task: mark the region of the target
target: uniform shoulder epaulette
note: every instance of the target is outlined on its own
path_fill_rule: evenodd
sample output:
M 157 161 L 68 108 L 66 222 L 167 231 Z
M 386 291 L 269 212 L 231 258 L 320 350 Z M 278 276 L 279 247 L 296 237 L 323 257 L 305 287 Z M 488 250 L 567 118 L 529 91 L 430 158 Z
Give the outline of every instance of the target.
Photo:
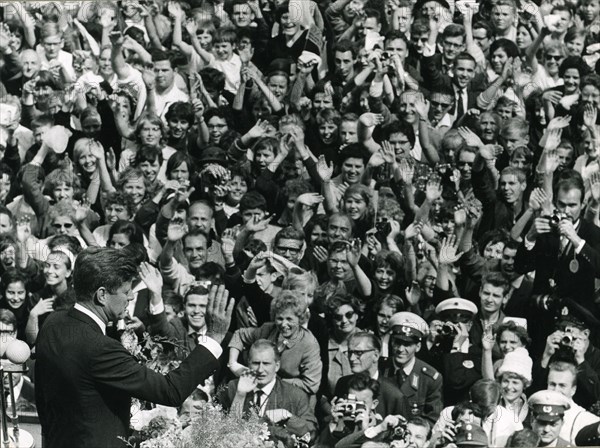
M 440 375 L 438 371 L 431 367 L 423 367 L 422 370 L 423 373 L 429 376 L 434 380 L 438 380 L 437 379 Z

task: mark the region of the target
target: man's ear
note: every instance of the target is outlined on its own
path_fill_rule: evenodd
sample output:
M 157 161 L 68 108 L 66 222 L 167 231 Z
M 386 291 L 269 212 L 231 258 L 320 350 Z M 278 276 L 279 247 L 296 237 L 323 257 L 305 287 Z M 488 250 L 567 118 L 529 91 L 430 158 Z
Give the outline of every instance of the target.
M 372 406 L 372 410 L 375 410 L 377 407 L 379 403 L 379 401 L 380 400 L 376 399 L 374 401 L 373 399 Z
M 278 361 L 275 363 L 276 369 L 275 371 L 278 372 L 280 369 L 281 363 L 282 362 Z
M 101 306 L 105 306 L 108 302 L 108 295 L 107 297 L 108 292 L 104 287 L 100 287 L 96 292 L 94 296 L 94 303 Z
M 185 316 L 185 312 L 182 310 L 183 311 L 179 311 L 176 315 L 177 317 L 182 318 Z

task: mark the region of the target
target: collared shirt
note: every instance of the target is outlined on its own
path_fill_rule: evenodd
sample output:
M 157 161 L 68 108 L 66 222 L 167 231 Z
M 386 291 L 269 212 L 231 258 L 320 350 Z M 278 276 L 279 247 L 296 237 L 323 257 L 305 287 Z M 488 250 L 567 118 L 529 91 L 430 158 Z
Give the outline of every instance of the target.
M 458 108 L 459 94 L 460 93 L 463 106 L 464 113 L 468 112 L 468 96 L 467 87 L 461 88 L 453 83 L 453 87 L 455 94 L 455 99 L 456 105 L 453 117 L 455 121 L 460 117 L 457 116 L 459 107 Z
M 528 237 L 525 237 L 524 241 L 524 245 L 526 249 L 526 250 L 530 251 L 531 250 L 535 247 L 536 241 L 531 241 L 526 238 Z M 575 248 L 575 254 L 579 254 L 583 248 L 586 242 L 582 239 L 581 243 Z M 579 229 L 580 224 L 580 220 L 578 220 L 574 223 L 574 227 L 577 232 Z M 561 236 L 561 252 L 562 254 L 563 244 L 563 239 L 566 237 Z
M 92 311 L 78 303 L 76 303 L 73 308 L 85 314 L 93 319 L 97 324 L 100 328 L 103 334 L 106 335 L 106 324 L 95 314 Z
M 165 115 L 169 108 L 171 104 L 181 101 L 184 102 L 189 102 L 189 96 L 184 92 L 179 89 L 173 81 L 173 85 L 168 89 L 162 93 L 158 93 L 155 89 L 153 92 L 155 100 L 155 107 L 157 115 L 166 122 Z
M 271 394 L 276 383 L 277 376 L 275 376 L 272 381 L 267 384 L 261 388 L 257 388 L 252 392 L 255 393 L 259 390 L 263 392 L 263 396 L 261 398 L 261 402 L 258 411 L 259 416 L 264 416 L 266 408 L 266 404 L 270 395 Z
M 404 373 L 405 373 L 407 377 L 411 374 L 414 368 L 414 366 L 416 362 L 416 357 L 413 357 L 402 369 Z

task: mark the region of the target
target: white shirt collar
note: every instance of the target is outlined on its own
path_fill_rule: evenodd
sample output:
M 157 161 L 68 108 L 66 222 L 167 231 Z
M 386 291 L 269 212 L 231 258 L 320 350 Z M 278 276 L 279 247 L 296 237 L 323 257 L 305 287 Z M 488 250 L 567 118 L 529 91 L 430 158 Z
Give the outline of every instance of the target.
M 403 368 L 404 373 L 408 376 L 409 375 L 412 373 L 414 366 L 416 362 L 416 357 L 413 357 Z
M 73 308 L 85 314 L 93 319 L 97 324 L 100 328 L 103 334 L 106 335 L 106 324 L 96 315 L 90 310 L 87 308 L 78 303 L 76 303 Z
M 265 385 L 264 387 L 260 388 L 256 387 L 255 392 L 259 390 L 261 390 L 265 395 L 265 397 L 268 397 L 271 393 L 275 385 L 277 378 L 277 376 L 275 376 L 272 381 Z M 264 399 L 262 401 L 264 404 Z

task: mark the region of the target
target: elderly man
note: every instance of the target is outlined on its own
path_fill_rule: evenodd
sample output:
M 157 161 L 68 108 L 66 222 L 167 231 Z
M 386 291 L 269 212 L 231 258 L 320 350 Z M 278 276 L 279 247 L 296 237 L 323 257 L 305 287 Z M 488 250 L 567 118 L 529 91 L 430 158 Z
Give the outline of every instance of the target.
M 217 394 L 217 400 L 225 410 L 230 410 L 240 416 L 254 410 L 260 417 L 264 417 L 271 427 L 270 431 L 275 437 L 286 434 L 290 436 L 305 437 L 308 433 L 313 439 L 316 431 L 316 419 L 311 408 L 308 395 L 298 387 L 282 381 L 277 375 L 280 367 L 280 354 L 274 342 L 259 338 L 251 347 L 249 353 L 249 368 L 242 374 L 240 378 L 232 381 Z
M 107 323 L 117 321 L 125 316 L 128 302 L 132 297 L 132 280 L 137 274 L 137 268 L 133 260 L 123 251 L 104 248 L 89 248 L 80 253 L 74 265 L 74 286 L 77 302 L 72 309 L 52 312 L 39 332 L 36 350 L 36 401 L 46 447 L 71 447 L 88 446 L 108 448 L 119 444 L 118 437 L 128 438 L 131 397 L 168 406 L 180 406 L 196 387 L 216 370 L 221 350 L 220 344 L 230 324 L 234 301 L 228 303 L 228 294 L 223 286 L 211 289 L 206 312 L 207 332 L 196 347 L 177 369 L 164 376 L 142 365 L 116 340 L 106 335 Z M 163 310 L 150 308 L 151 314 L 159 313 Z

